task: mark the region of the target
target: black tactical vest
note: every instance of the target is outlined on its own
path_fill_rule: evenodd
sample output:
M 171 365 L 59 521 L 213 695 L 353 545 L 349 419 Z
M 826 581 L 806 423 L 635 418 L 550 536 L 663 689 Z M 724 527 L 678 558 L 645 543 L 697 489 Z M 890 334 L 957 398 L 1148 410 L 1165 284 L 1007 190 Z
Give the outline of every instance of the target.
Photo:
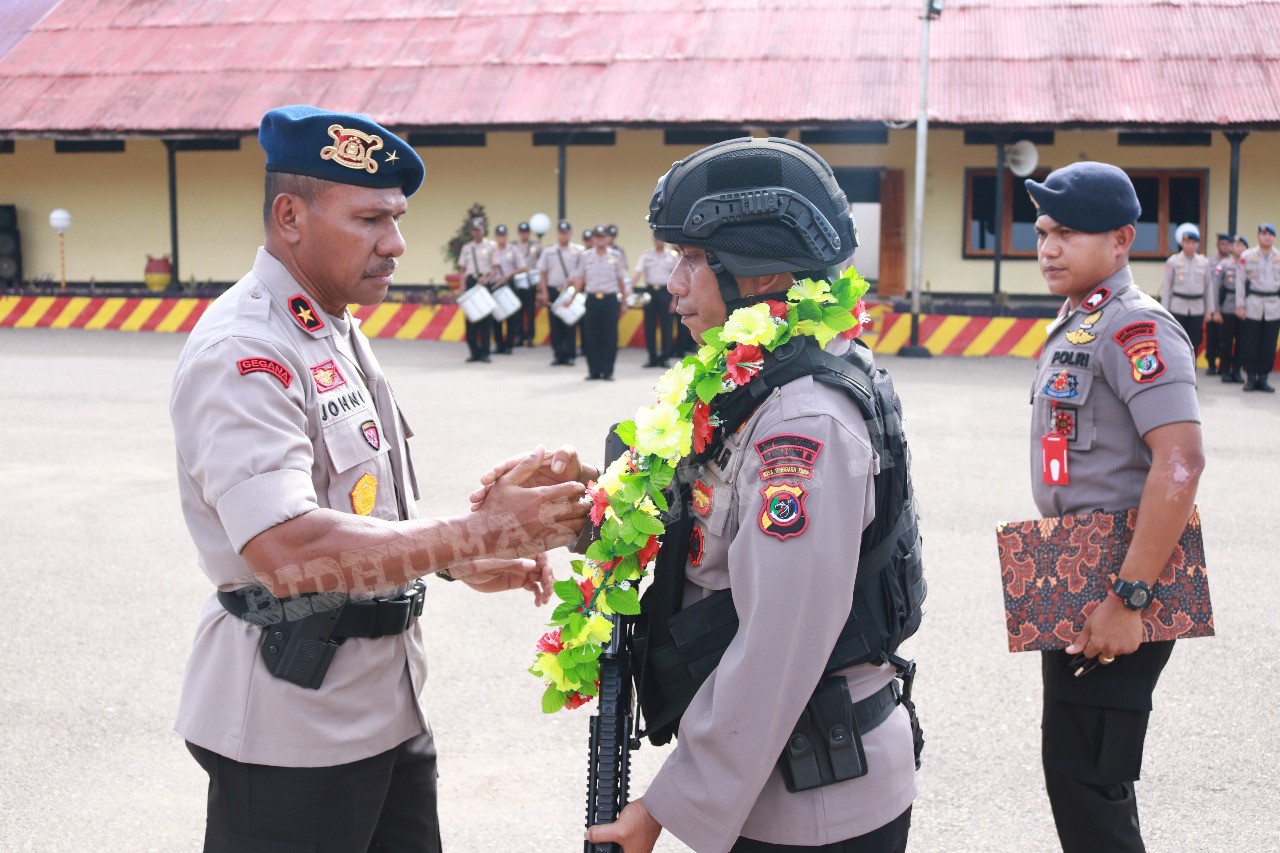
M 691 529 L 690 486 L 699 463 L 718 452 L 724 437 L 733 433 L 777 387 L 806 375 L 847 392 L 863 413 L 881 470 L 874 477 L 875 518 L 863 533 L 852 610 L 825 667 L 826 674 L 855 665 L 893 659 L 901 671 L 906 663 L 893 656 L 901 643 L 918 629 L 926 587 L 922 569 L 921 546 L 909 469 L 910 455 L 902 428 L 901 407 L 888 372 L 876 366 L 870 349 L 859 340 L 843 358 L 828 354 L 808 338 L 798 338 L 767 355 L 762 372 L 747 385 L 734 391 L 714 409 L 722 421 L 708 450 L 678 469 L 662 547 L 657 557 L 652 583 L 642 598 L 642 614 L 632 623 L 632 668 L 644 724 L 643 735 L 656 745 L 667 743 L 676 732 L 681 717 L 700 685 L 716 666 L 736 632 L 739 621 L 727 588 L 681 610 Z

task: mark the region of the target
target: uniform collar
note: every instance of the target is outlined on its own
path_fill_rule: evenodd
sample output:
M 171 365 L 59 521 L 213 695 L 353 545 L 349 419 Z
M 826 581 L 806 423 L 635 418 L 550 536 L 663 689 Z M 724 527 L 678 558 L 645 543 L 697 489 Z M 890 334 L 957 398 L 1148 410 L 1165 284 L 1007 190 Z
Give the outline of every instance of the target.
M 1046 333 L 1051 334 L 1077 312 L 1091 313 L 1101 308 L 1134 286 L 1130 267 L 1126 265 L 1096 285 L 1075 309 L 1071 308 L 1069 300 L 1064 301 L 1055 320 L 1050 323 Z
M 296 329 L 312 338 L 330 337 L 334 330 L 334 319 L 320 308 L 317 302 L 298 283 L 283 264 L 263 247 L 259 247 L 253 268 L 253 274 L 266 288 L 274 301 L 282 305 Z

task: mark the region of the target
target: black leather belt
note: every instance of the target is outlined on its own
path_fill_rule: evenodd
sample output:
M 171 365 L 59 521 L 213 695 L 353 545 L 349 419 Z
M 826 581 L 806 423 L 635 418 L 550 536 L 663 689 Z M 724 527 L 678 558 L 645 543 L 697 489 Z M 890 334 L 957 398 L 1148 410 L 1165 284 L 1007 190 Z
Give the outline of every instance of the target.
M 308 593 L 281 599 L 275 598 L 261 585 L 253 585 L 230 592 L 219 590 L 217 596 L 220 603 L 230 613 L 260 627 L 270 626 L 289 619 L 296 619 L 340 607 L 341 611 L 331 636 L 336 639 L 354 637 L 375 638 L 403 633 L 422 614 L 425 595 L 425 585 L 420 578 L 403 594 L 394 598 L 353 601 L 338 593 Z
M 854 703 L 853 708 L 854 717 L 859 733 L 865 734 L 876 728 L 888 718 L 894 709 L 899 703 L 899 691 L 896 679 L 887 685 L 871 695 Z

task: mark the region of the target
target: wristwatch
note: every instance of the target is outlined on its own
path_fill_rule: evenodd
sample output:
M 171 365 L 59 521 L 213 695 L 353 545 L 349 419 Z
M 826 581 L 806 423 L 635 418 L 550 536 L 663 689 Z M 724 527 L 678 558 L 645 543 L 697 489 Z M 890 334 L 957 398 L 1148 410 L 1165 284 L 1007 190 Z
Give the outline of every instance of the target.
M 1137 611 L 1144 609 L 1151 601 L 1151 591 L 1149 585 L 1142 581 L 1128 581 L 1117 578 L 1110 591 L 1118 597 L 1127 608 Z

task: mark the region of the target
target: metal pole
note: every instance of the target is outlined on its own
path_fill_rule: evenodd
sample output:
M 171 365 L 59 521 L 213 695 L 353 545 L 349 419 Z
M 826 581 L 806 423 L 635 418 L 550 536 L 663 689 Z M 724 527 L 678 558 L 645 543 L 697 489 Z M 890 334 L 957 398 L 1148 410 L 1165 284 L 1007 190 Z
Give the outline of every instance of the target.
M 59 241 L 59 245 L 61 269 L 61 289 L 65 291 L 66 287 L 65 254 L 64 235 L 63 231 L 58 231 Z
M 917 124 L 914 199 L 914 234 L 912 284 L 912 309 L 910 343 L 900 350 L 899 355 L 907 357 L 928 357 L 932 355 L 919 342 L 919 316 L 921 305 L 921 282 L 922 272 L 924 204 L 927 158 L 928 109 L 928 69 L 930 26 L 936 0 L 924 0 L 919 96 L 919 110 Z
M 1006 157 L 1005 145 L 1002 138 L 996 141 L 997 155 L 995 188 L 994 241 L 993 252 L 994 256 L 993 275 L 993 307 L 997 307 L 1000 299 L 1001 265 L 1003 242 L 1004 186 L 1004 176 Z
M 1233 236 L 1238 233 L 1237 226 L 1240 160 L 1240 148 L 1244 138 L 1248 136 L 1248 132 L 1228 131 L 1224 133 L 1231 146 L 1230 176 L 1229 189 L 1229 225 L 1228 230 Z
M 168 158 L 168 179 L 171 255 L 171 286 L 177 286 L 180 280 L 179 275 L 178 220 L 176 174 L 176 142 L 172 140 L 165 140 Z
M 562 140 L 558 146 L 558 165 L 557 169 L 558 183 L 558 219 L 564 220 L 567 216 L 566 211 L 566 179 L 567 157 L 567 144 Z

